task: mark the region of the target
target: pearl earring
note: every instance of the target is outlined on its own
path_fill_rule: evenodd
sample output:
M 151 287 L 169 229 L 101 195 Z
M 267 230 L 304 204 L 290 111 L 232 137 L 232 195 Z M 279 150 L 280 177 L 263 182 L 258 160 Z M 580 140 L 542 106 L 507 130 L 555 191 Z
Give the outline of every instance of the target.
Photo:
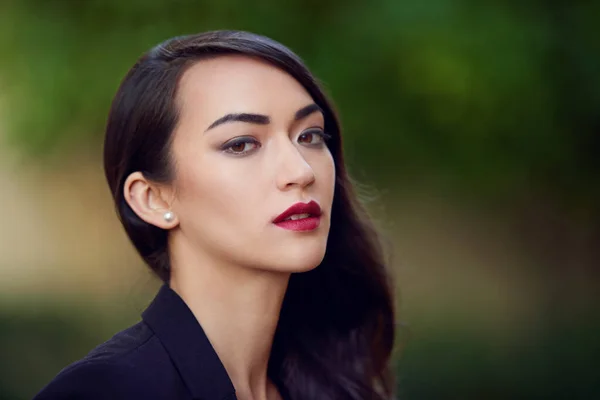
M 171 222 L 174 220 L 175 216 L 173 212 L 169 211 L 164 213 L 163 217 L 165 221 L 170 223 Z

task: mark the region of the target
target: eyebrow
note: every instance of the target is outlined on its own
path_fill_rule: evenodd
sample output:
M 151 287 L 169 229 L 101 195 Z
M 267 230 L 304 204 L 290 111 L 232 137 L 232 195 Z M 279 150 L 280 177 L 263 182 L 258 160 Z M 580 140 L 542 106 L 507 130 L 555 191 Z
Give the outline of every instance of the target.
M 268 125 L 270 122 L 270 117 L 265 115 L 248 113 L 230 113 L 214 121 L 205 131 L 205 132 L 225 123 L 236 122 L 241 122 L 260 125 Z M 316 112 L 320 112 L 324 114 L 322 110 L 318 105 L 313 103 L 302 108 L 295 113 L 294 121 L 298 121 Z

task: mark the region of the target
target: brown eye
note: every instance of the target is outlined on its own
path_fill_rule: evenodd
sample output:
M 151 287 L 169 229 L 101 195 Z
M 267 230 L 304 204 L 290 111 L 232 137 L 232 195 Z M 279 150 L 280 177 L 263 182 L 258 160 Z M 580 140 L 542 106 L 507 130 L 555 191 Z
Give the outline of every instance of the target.
M 236 152 L 243 152 L 246 147 L 247 143 L 239 143 L 235 144 L 230 147 L 231 151 Z
M 319 129 L 315 129 L 303 132 L 298 138 L 298 142 L 302 144 L 313 146 L 318 146 L 322 145 L 329 136 Z
M 259 143 L 255 140 L 251 138 L 237 138 L 226 144 L 222 147 L 223 151 L 235 155 L 244 155 L 253 151 L 259 147 Z
M 307 132 L 309 133 L 304 133 L 301 135 L 300 136 L 298 141 L 301 143 L 312 144 L 314 144 L 313 140 L 315 140 L 316 135 L 311 132 Z

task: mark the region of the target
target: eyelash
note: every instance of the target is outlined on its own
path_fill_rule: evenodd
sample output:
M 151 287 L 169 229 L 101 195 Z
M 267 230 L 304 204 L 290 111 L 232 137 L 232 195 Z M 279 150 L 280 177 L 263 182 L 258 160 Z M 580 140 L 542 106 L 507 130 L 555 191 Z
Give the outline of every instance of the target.
M 221 146 L 221 150 L 226 153 L 236 156 L 243 156 L 254 152 L 256 148 L 251 150 L 240 152 L 235 152 L 231 150 L 234 146 L 247 143 L 251 143 L 260 146 L 260 143 L 255 139 L 251 137 L 240 137 L 232 139 Z M 322 138 L 322 142 L 315 144 L 307 144 L 306 147 L 318 148 L 327 143 L 327 141 L 331 139 L 331 135 L 325 133 L 322 129 L 318 128 L 308 129 L 300 134 L 299 138 L 306 134 L 315 134 Z

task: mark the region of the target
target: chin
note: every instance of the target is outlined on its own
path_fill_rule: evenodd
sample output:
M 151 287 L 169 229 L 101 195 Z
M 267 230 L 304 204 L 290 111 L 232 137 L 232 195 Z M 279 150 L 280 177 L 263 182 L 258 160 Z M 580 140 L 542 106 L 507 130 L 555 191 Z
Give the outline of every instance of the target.
M 317 267 L 323 260 L 325 253 L 325 247 L 321 248 L 308 250 L 304 249 L 300 252 L 291 252 L 279 258 L 276 265 L 278 270 L 293 273 L 307 272 Z
M 289 264 L 288 268 L 284 269 L 288 272 L 293 273 L 298 273 L 307 272 L 312 270 L 319 266 L 323 258 L 324 257 L 321 257 L 318 262 L 311 262 L 299 263 L 297 262 L 293 264 Z

